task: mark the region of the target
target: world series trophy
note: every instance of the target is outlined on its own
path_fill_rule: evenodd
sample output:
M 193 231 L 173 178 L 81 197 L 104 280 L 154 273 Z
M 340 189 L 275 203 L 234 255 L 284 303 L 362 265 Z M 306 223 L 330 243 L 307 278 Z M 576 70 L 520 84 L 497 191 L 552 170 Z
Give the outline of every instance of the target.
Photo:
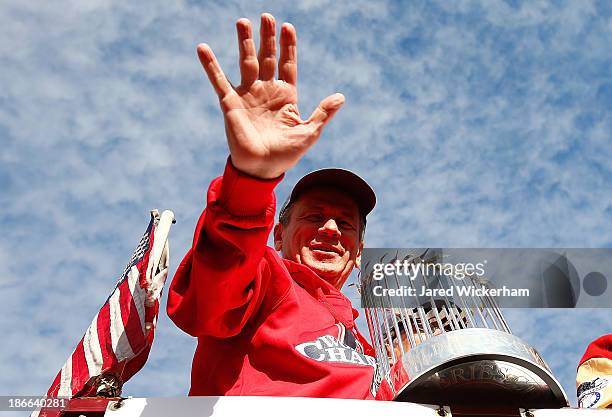
M 443 251 L 435 249 L 419 249 L 405 253 L 383 254 L 378 265 L 411 266 L 416 273 L 409 279 L 401 281 L 397 273 L 385 274 L 366 264 L 360 279 L 359 288 L 366 313 L 366 320 L 375 349 L 379 368 L 379 379 L 386 379 L 396 401 L 467 407 L 477 404 L 481 407 L 539 408 L 556 408 L 568 406 L 567 398 L 561 386 L 537 351 L 512 333 L 495 299 L 486 295 L 480 296 L 468 291 L 468 286 L 473 289 L 484 288 L 489 285 L 486 279 L 468 274 L 459 279 L 444 274 L 429 265 L 440 265 Z M 467 291 L 456 291 L 463 286 Z M 454 285 L 454 291 L 448 291 Z

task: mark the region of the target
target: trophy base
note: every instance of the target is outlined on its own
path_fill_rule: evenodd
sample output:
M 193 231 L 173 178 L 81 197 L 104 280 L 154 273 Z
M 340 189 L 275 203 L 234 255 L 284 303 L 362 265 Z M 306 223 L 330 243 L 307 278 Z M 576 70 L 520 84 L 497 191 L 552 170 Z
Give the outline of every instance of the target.
M 527 408 L 560 408 L 568 405 L 567 399 L 560 385 L 555 379 L 538 353 L 531 347 L 513 335 L 495 330 L 474 328 L 454 331 L 431 338 L 407 352 L 395 366 L 392 372 L 393 385 L 397 393 L 394 400 L 443 405 L 462 405 L 467 406 L 475 404 Z

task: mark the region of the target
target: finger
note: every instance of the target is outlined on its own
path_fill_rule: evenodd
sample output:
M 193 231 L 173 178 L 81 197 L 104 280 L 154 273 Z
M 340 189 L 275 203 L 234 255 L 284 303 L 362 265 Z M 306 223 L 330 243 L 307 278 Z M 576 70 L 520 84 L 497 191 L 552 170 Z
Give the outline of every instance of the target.
M 257 79 L 259 70 L 259 64 L 256 54 L 256 50 L 252 34 L 252 28 L 249 20 L 244 18 L 238 20 L 236 23 L 238 37 L 240 57 L 239 61 L 241 77 L 241 86 L 247 88 Z
M 208 45 L 203 43 L 197 46 L 197 53 L 201 63 L 206 72 L 209 79 L 219 98 L 222 98 L 232 90 L 231 85 L 225 76 L 212 50 Z
M 276 52 L 275 21 L 273 16 L 267 13 L 261 15 L 260 36 L 260 45 L 258 57 L 259 65 L 259 80 L 270 80 L 274 78 L 276 66 Z
M 336 93 L 322 100 L 317 108 L 313 112 L 307 122 L 313 126 L 316 131 L 320 131 L 326 123 L 328 123 L 335 114 L 345 102 L 345 98 L 341 93 Z
M 280 43 L 279 79 L 283 80 L 292 85 L 296 85 L 297 81 L 297 45 L 296 29 L 289 23 L 284 23 L 281 28 Z

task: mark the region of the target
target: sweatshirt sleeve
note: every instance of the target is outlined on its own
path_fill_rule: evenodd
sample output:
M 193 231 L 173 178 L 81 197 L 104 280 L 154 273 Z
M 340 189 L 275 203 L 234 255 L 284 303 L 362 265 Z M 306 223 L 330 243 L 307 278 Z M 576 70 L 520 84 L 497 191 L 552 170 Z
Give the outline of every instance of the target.
M 167 313 L 177 326 L 193 336 L 231 337 L 239 333 L 261 303 L 270 273 L 263 260 L 268 237 L 274 222 L 275 204 L 274 187 L 281 181 L 282 177 L 270 180 L 256 178 L 235 169 L 228 158 L 223 176 L 212 181 L 207 194 L 207 206 L 200 217 L 195 232 L 192 246 L 187 253 L 178 268 L 169 289 Z

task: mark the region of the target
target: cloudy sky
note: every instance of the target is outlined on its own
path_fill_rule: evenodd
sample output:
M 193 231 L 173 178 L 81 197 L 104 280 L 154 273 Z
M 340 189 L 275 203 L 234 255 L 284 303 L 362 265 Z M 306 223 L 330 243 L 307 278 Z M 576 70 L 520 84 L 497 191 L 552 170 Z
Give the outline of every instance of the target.
M 150 208 L 172 209 L 178 219 L 171 232 L 171 275 L 189 246 L 209 181 L 221 173 L 228 153 L 217 100 L 196 58 L 195 47 L 198 42 L 209 42 L 231 80 L 238 80 L 234 21 L 241 16 L 257 22 L 261 12 L 269 11 L 280 21 L 291 21 L 298 30 L 300 109 L 308 115 L 321 98 L 338 90 L 348 99 L 319 142 L 278 188 L 279 199 L 285 199 L 291 183 L 308 171 L 325 166 L 342 166 L 362 174 L 376 189 L 380 203 L 370 217 L 366 239 L 369 247 L 612 247 L 612 113 L 612 3 L 604 1 L 485 1 L 335 2 L 322 0 L 261 4 L 251 2 L 77 1 L 60 0 L 52 2 L 4 1 L 0 7 L 0 266 L 0 330 L 2 334 L 0 394 L 43 394 L 114 285 L 148 221 Z M 506 312 L 513 331 L 540 350 L 575 404 L 574 370 L 589 340 L 611 331 L 610 310 L 516 310 Z M 162 311 L 153 350 L 146 367 L 125 387 L 124 394 L 135 396 L 181 396 L 188 392 L 190 364 L 196 342 L 177 329 Z

